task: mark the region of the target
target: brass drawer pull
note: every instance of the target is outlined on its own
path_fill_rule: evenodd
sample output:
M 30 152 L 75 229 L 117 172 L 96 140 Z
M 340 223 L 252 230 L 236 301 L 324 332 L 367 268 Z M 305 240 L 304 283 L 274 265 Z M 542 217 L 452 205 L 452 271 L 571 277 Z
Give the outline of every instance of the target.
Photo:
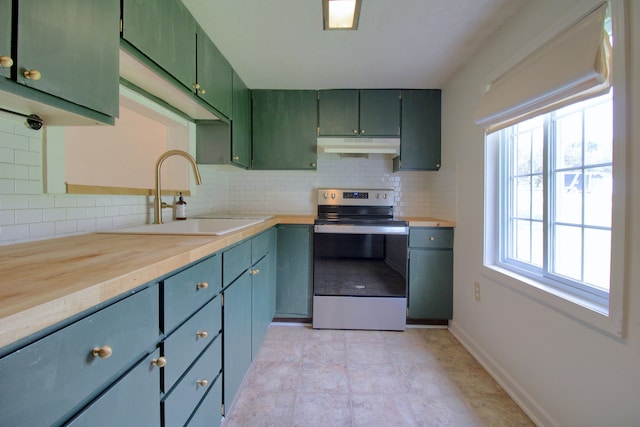
M 435 241 L 435 237 L 431 236 L 429 238 L 430 241 Z
M 151 360 L 151 364 L 158 367 L 159 368 L 163 368 L 167 363 L 166 359 L 163 357 L 158 357 L 160 358 L 155 358 Z
M 203 330 L 196 332 L 196 336 L 200 338 L 207 338 L 208 336 L 208 335 L 207 331 Z
M 9 68 L 13 66 L 13 62 L 14 63 L 12 58 L 8 56 L 0 56 L 0 67 L 5 68 Z
M 26 79 L 30 79 L 35 81 L 41 79 L 41 74 L 39 71 L 35 70 L 25 70 L 23 74 Z
M 198 283 L 197 285 L 197 289 L 207 289 L 208 287 L 208 283 L 203 281 L 203 282 Z
M 206 387 L 208 384 L 208 380 L 204 379 L 201 379 L 197 381 L 197 384 L 202 387 Z
M 100 347 L 97 347 L 92 350 L 92 354 L 94 357 L 98 357 L 102 359 L 104 359 L 109 358 L 112 354 L 112 348 L 109 346 L 104 346 Z

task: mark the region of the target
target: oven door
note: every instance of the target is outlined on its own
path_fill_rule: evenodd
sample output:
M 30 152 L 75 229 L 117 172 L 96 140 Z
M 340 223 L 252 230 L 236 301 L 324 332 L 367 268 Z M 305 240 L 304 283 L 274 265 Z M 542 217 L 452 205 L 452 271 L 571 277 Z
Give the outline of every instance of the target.
M 316 225 L 314 236 L 314 300 L 313 323 L 314 328 L 395 330 L 404 330 L 406 321 L 408 226 L 364 226 L 335 224 L 337 225 Z

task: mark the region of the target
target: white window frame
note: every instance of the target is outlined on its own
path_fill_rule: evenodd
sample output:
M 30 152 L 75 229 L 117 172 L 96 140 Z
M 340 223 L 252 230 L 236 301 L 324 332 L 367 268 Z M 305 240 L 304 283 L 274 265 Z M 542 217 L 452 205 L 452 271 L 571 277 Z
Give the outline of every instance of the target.
M 614 39 L 613 70 L 612 82 L 614 87 L 613 108 L 614 121 L 613 128 L 613 202 L 611 244 L 611 272 L 609 296 L 608 300 L 598 301 L 556 286 L 552 282 L 539 280 L 514 267 L 500 263 L 499 225 L 501 212 L 500 203 L 500 167 L 499 154 L 500 132 L 489 133 L 485 140 L 484 255 L 483 263 L 486 276 L 577 320 L 619 337 L 624 336 L 624 326 L 623 303 L 626 271 L 625 267 L 626 247 L 625 234 L 627 219 L 625 198 L 627 174 L 626 166 L 628 107 L 626 96 L 626 51 L 625 0 L 610 0 Z M 550 29 L 545 30 L 542 36 L 532 41 L 521 53 L 495 72 L 495 76 L 500 75 L 554 37 L 598 4 L 598 0 L 584 0 Z

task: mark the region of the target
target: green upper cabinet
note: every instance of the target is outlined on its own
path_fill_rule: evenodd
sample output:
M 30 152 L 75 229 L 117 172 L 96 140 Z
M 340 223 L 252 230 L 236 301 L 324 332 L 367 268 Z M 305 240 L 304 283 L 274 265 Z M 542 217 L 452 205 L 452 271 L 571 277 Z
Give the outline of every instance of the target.
M 240 77 L 233 71 L 233 97 L 232 101 L 233 109 L 231 144 L 231 162 L 245 168 L 250 168 L 251 144 L 251 93 Z
M 60 104 L 63 100 L 98 113 L 101 121 L 110 122 L 102 114 L 112 118 L 118 116 L 119 54 L 119 0 L 110 0 L 89 2 L 82 0 L 60 0 L 44 2 L 22 0 L 17 2 L 17 16 L 13 16 L 14 29 L 12 33 L 12 1 L 1 0 L 0 55 L 13 58 L 13 81 L 5 80 L 2 88 L 37 101 L 89 116 L 95 116 L 95 113 L 84 113 L 76 107 Z M 2 68 L 1 74 L 9 78 L 9 68 Z
M 6 77 L 10 77 L 10 73 L 12 65 L 10 65 L 13 61 L 11 49 L 12 14 L 12 0 L 0 0 L 0 9 L 3 13 L 0 13 L 0 75 Z
M 376 136 L 397 137 L 400 133 L 400 91 L 391 89 L 375 90 L 361 90 L 342 89 L 338 90 L 321 90 L 318 94 L 319 123 L 318 136 Z
M 394 171 L 401 170 L 439 170 L 441 165 L 441 90 L 436 89 L 432 90 L 402 90 L 402 115 L 400 156 L 394 159 Z
M 317 92 L 310 90 L 253 90 L 252 95 L 252 169 L 316 169 L 316 160 Z
M 172 76 L 183 85 L 191 90 L 196 82 L 196 21 L 180 0 L 149 1 L 145 0 L 123 0 L 122 9 L 122 38 L 128 42 Z M 77 0 L 76 3 L 102 3 Z
M 210 105 L 228 118 L 232 118 L 232 86 L 233 72 L 232 67 L 215 45 L 204 32 L 200 27 L 198 27 L 197 38 L 197 82 L 195 88 L 198 95 Z

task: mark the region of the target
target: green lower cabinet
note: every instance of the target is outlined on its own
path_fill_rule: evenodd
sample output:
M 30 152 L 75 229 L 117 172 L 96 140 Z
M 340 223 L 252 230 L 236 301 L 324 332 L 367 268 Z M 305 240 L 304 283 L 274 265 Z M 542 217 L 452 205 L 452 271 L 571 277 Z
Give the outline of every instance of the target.
M 269 261 L 268 256 L 253 266 L 252 285 L 252 298 L 251 302 L 252 310 L 252 331 L 251 335 L 252 343 L 252 360 L 254 359 L 266 335 L 269 325 L 274 317 L 273 308 L 271 303 L 272 299 L 270 295 L 271 291 L 269 273 Z
M 222 391 L 222 374 L 216 380 L 214 384 L 210 386 L 206 395 L 186 425 L 189 427 L 209 427 L 219 425 L 216 421 L 221 419 Z
M 223 350 L 224 357 L 223 368 L 224 405 L 226 411 L 230 408 L 243 379 L 251 363 L 252 351 L 252 342 L 251 338 L 252 328 L 252 309 L 251 305 L 252 295 L 252 284 L 250 272 L 247 270 L 228 287 L 224 290 L 223 323 L 223 337 L 224 341 Z
M 71 421 L 67 426 L 81 427 L 142 426 L 160 426 L 160 413 L 158 409 L 158 392 L 160 385 L 160 377 L 159 368 L 152 365 L 152 361 L 159 358 L 159 349 L 144 359 L 130 372 Z
M 416 320 L 447 320 L 452 318 L 453 314 L 453 229 L 439 228 L 421 228 L 411 227 L 410 232 L 410 241 L 408 313 L 408 318 Z
M 312 259 L 313 227 L 308 225 L 279 225 L 277 231 L 277 255 L 276 312 L 276 317 L 287 318 L 309 318 L 312 314 Z

